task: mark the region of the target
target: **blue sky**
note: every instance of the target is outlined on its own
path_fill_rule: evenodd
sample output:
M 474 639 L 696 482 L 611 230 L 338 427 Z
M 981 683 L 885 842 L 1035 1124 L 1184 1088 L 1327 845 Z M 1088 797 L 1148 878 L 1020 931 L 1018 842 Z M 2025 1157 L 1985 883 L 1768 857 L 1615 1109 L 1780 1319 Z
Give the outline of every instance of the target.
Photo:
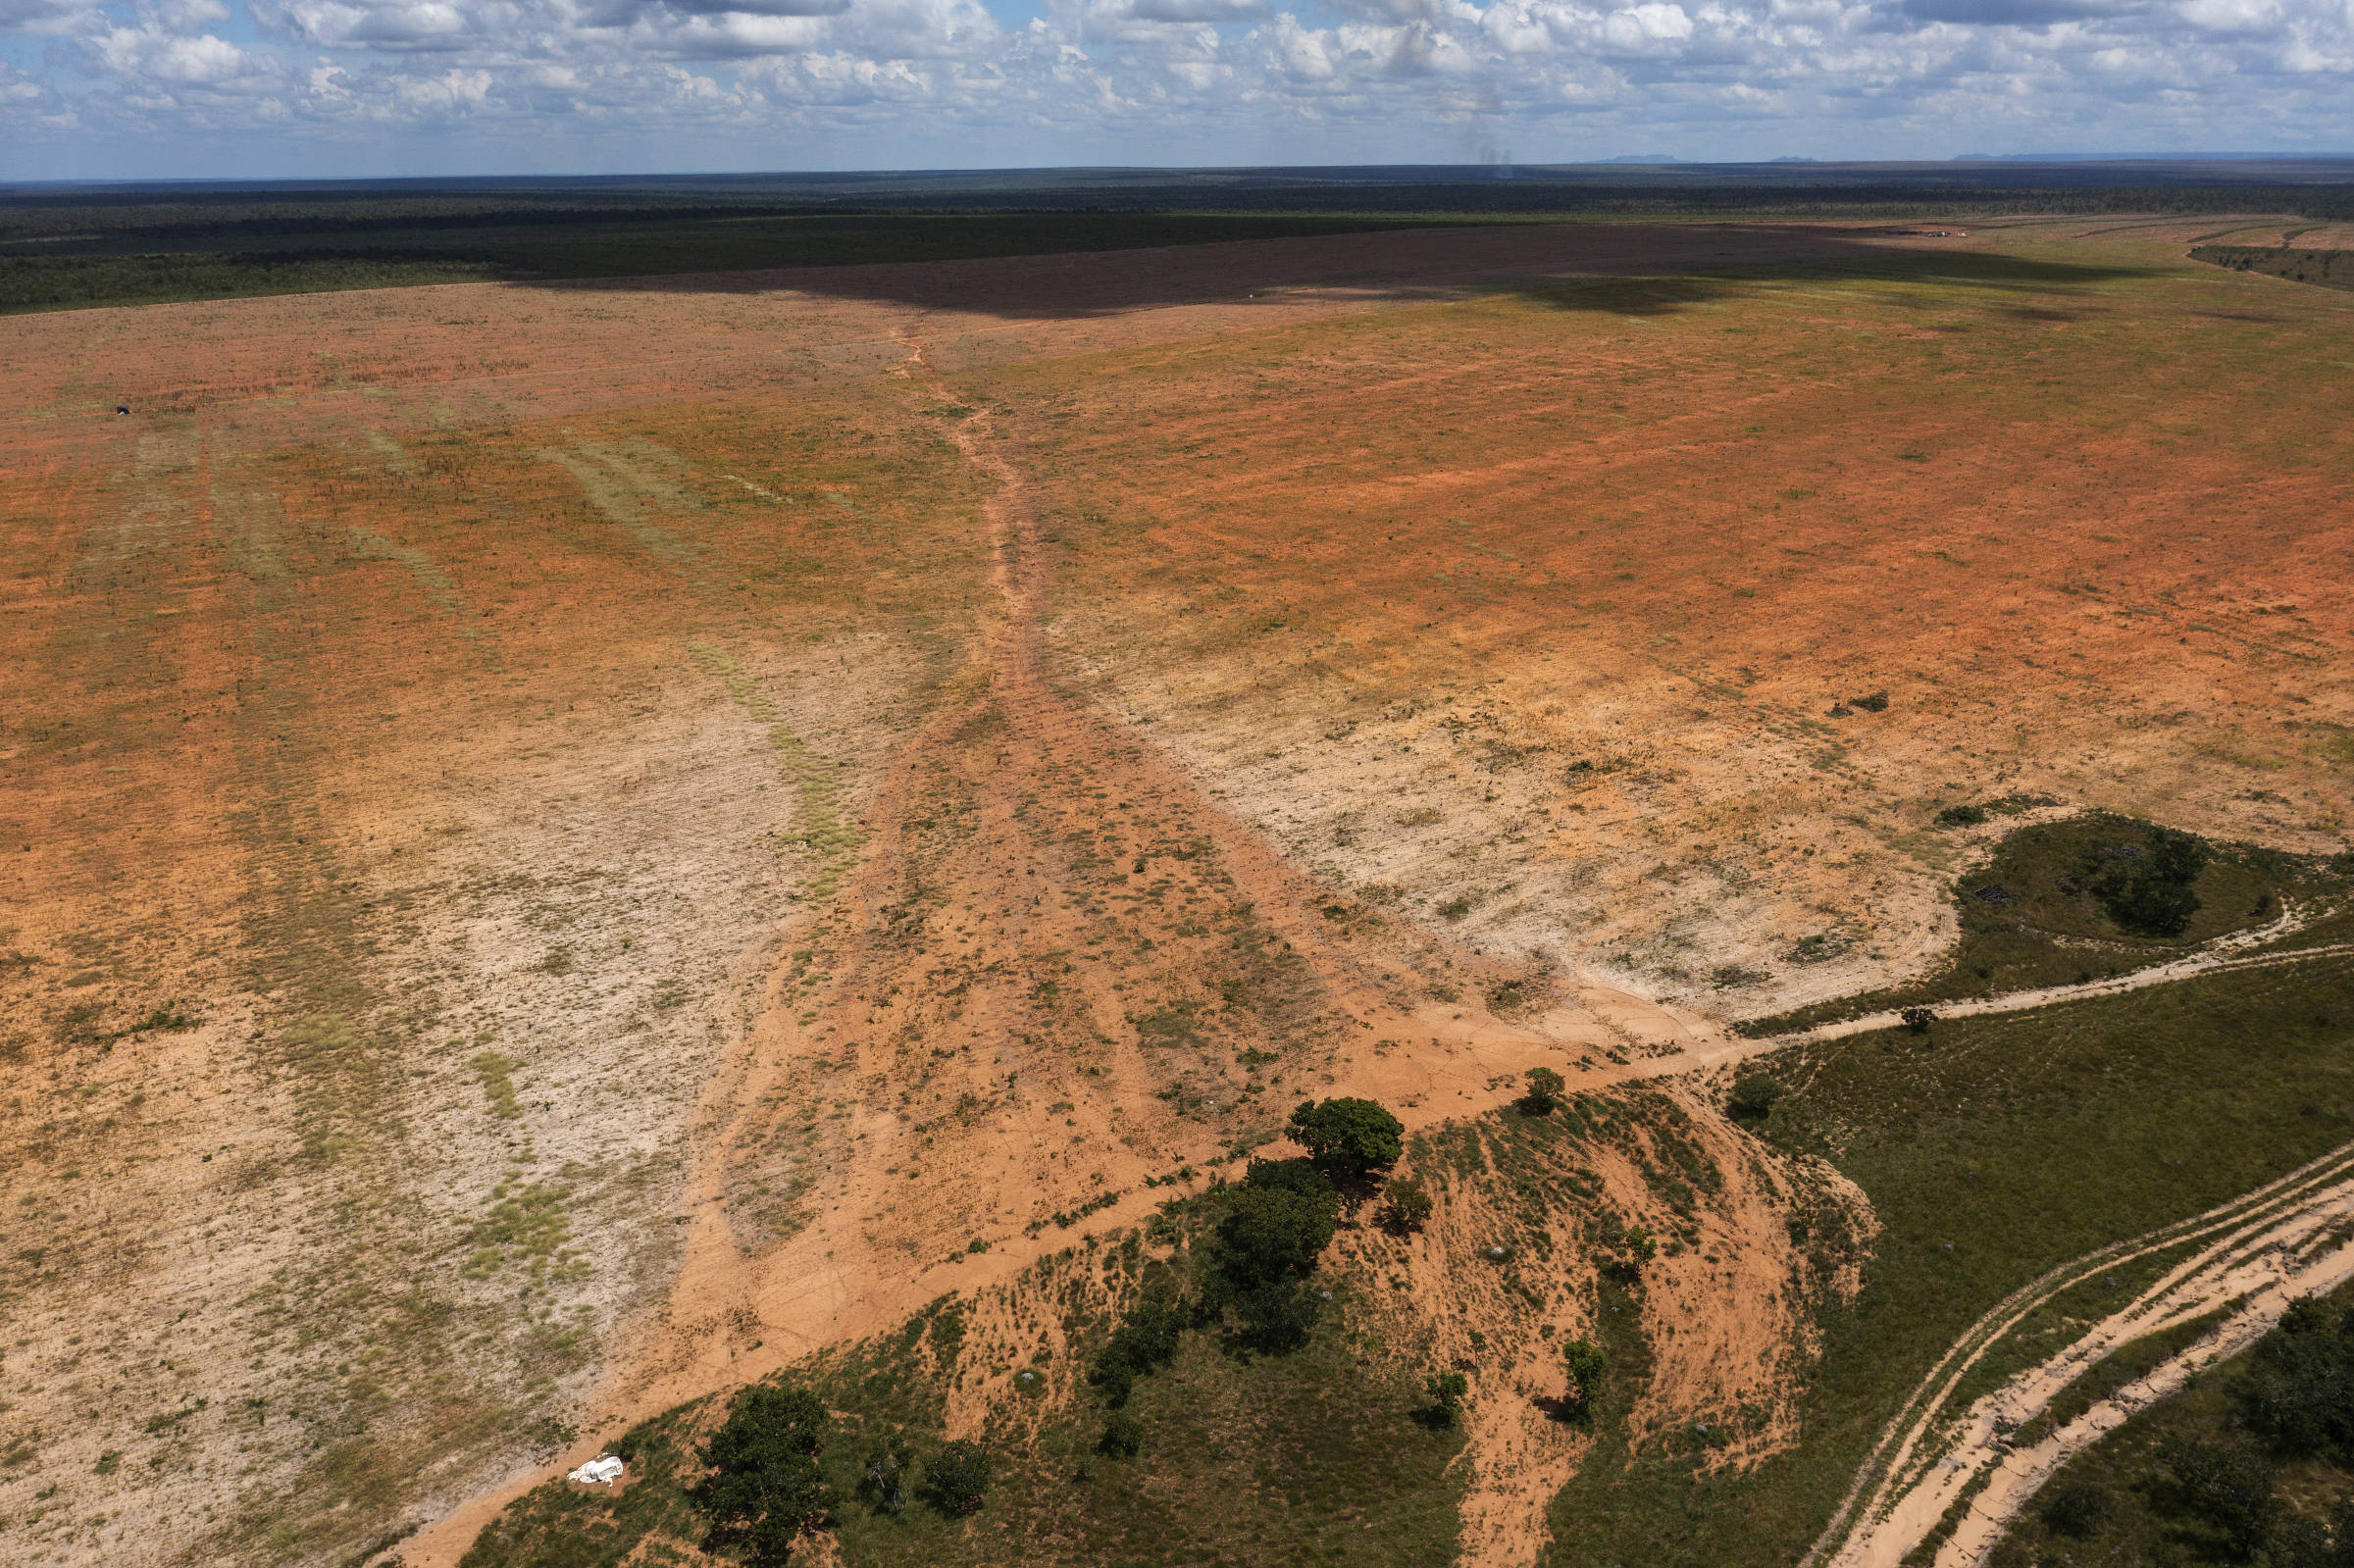
M 1136 164 L 1574 161 L 1642 152 L 1708 160 L 1940 158 L 1966 152 L 2257 150 L 2332 152 L 2354 148 L 2354 0 L 0 0 L 0 178 L 345 176 Z

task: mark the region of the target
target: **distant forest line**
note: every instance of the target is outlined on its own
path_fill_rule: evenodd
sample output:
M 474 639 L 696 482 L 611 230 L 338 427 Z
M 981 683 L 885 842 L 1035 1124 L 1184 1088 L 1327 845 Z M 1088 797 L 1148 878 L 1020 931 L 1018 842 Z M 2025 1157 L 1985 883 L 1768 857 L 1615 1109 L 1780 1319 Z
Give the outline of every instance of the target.
M 1834 166 L 1805 174 L 1688 166 L 1535 171 L 1036 172 L 1017 175 L 716 177 L 645 179 L 26 188 L 0 190 L 0 313 L 476 280 L 531 281 L 1110 250 L 1455 224 L 1641 218 L 1912 220 L 1934 217 L 2274 214 L 2319 222 L 2354 219 L 2354 163 L 2250 167 L 2226 178 L 2215 165 Z M 2337 277 L 2328 265 L 2305 263 L 2317 282 Z

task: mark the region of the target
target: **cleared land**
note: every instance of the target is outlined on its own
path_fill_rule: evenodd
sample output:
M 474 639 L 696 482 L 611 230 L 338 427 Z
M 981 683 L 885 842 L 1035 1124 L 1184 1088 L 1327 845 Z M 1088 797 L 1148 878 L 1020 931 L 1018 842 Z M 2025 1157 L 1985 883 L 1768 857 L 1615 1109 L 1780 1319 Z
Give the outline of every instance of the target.
M 2020 224 L 1991 233 L 1748 224 L 1416 230 L 1144 252 L 542 287 L 459 286 L 14 318 L 0 371 L 11 576 L 8 733 L 10 1155 L 6 1536 L 36 1560 L 453 1562 L 520 1495 L 478 1562 L 531 1561 L 534 1543 L 698 1539 L 678 1488 L 726 1392 L 782 1367 L 821 1384 L 859 1441 L 987 1436 L 1010 1469 L 982 1516 L 845 1519 L 847 1561 L 1189 1558 L 1351 1554 L 1366 1527 L 1412 1559 L 1605 1561 L 1641 1540 L 1691 1563 L 1792 1561 L 1913 1387 L 1979 1312 L 2062 1260 L 2210 1208 L 2344 1140 L 2336 910 L 2354 720 L 2344 711 L 2347 436 L 2329 410 L 2349 309 L 2340 296 L 2185 262 L 2186 226 Z M 1759 1051 L 1718 1024 L 1933 980 L 1962 928 L 1955 884 L 2018 820 L 1938 827 L 1948 806 L 2049 799 L 2240 844 L 2172 946 L 2071 917 L 1941 995 L 2044 984 L 2070 942 L 2124 971 L 2306 909 L 2307 959 L 1936 1028 L 1937 1054 L 1870 1034 L 1763 1057 L 1791 1089 L 1762 1126 L 1727 1119 L 1711 1073 Z M 1323 1264 L 1335 1304 L 1296 1358 L 1237 1359 L 1198 1337 L 1148 1392 L 1142 1469 L 1090 1460 L 1085 1358 L 1208 1210 L 1154 1211 L 1279 1138 L 1298 1096 L 1366 1092 L 1405 1117 L 1437 1209 L 1419 1237 L 1348 1228 Z M 611 1500 L 533 1485 L 643 1421 L 671 1455 Z M 1591 1426 L 1561 1419 L 1562 1341 L 1597 1338 L 1620 1372 Z M 1451 1434 L 1407 1420 L 1425 1373 L 1468 1363 L 1475 1395 Z M 1604 1277 L 1611 1237 L 1639 1221 L 1668 1243 L 1633 1284 Z M 1539 1064 L 1579 1096 L 1552 1118 L 1510 1108 Z M 1935 1227 L 1976 1226 L 1952 1278 Z

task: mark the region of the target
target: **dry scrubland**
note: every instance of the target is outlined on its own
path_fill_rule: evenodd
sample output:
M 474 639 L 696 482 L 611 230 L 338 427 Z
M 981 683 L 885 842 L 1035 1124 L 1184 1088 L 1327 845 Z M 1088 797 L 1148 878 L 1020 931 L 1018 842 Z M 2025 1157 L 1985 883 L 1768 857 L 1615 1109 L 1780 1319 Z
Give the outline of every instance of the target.
M 1939 883 L 1969 840 L 1923 831 L 1942 805 L 2015 795 L 2108 807 L 2225 836 L 2314 852 L 2342 842 L 2353 749 L 2338 581 L 2354 544 L 2344 506 L 2348 437 L 2334 410 L 2349 307 L 2329 295 L 2220 278 L 2176 260 L 2169 226 L 2117 226 L 2095 234 L 1999 224 L 1949 249 L 1869 268 L 1538 283 L 1441 308 L 1027 367 L 992 379 L 1022 426 L 1073 575 L 1061 618 L 1074 663 L 1304 864 L 1492 952 L 1584 972 L 1735 1016 L 1775 1011 L 1926 966 L 1954 933 Z
M 1300 1092 L 1369 1091 L 1402 1111 L 1432 1172 L 1518 1171 L 1517 1189 L 1452 1186 L 1422 1238 L 1345 1232 L 1356 1367 L 1405 1387 L 1434 1354 L 1518 1367 L 1520 1399 L 1475 1402 L 1434 1539 L 1483 1562 L 1532 1561 L 1592 1435 L 1542 1415 L 1562 1377 L 1550 1345 L 1625 1313 L 1645 1381 L 1607 1447 L 1739 1412 L 1705 1463 L 1735 1472 L 1792 1444 L 1819 1314 L 1854 1294 L 1875 1223 L 1862 1193 L 1817 1153 L 1749 1138 L 1688 1086 L 1600 1094 L 1550 1141 L 1492 1114 L 1535 1064 L 1588 1087 L 1716 1059 L 1717 1024 L 1909 979 L 1954 937 L 1947 879 L 2000 829 L 1936 830 L 1940 807 L 2006 796 L 2110 809 L 2295 852 L 2337 850 L 2347 811 L 2345 295 L 2183 262 L 2212 226 L 2035 223 L 1934 235 L 1790 226 L 1621 226 L 1370 235 L 1114 255 L 536 288 L 470 286 L 17 318 L 0 325 L 5 530 L 5 1241 L 0 1539 L 23 1561 L 449 1561 L 542 1466 L 640 1418 L 896 1328 L 954 1290 L 974 1357 L 920 1419 L 1014 1443 L 1074 1398 L 1068 1303 L 1114 1291 L 1072 1219 L 1112 1236 L 1275 1130 Z M 1604 1291 L 1591 1262 L 1602 1212 L 1677 1239 L 1637 1299 Z M 1010 1381 L 1034 1345 L 1056 1370 L 1043 1395 Z M 1023 1551 L 1073 1527 L 1041 1501 Z M 1480 1261 L 1509 1233 L 1524 1269 Z

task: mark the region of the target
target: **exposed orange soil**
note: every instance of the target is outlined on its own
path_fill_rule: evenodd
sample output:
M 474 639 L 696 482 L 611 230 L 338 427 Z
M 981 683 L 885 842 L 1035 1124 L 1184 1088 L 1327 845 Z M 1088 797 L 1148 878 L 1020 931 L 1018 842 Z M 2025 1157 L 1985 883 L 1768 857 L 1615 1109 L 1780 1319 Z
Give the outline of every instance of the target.
M 664 1320 L 576 1450 L 453 1515 L 403 1548 L 410 1564 L 451 1562 L 509 1495 L 594 1451 L 628 1423 L 897 1323 L 940 1294 L 1001 1282 L 1066 1239 L 1040 1226 L 1105 1196 L 1102 1224 L 1134 1223 L 1148 1175 L 1217 1164 L 1230 1141 L 1264 1144 L 1299 1095 L 1368 1092 L 1399 1106 L 1411 1127 L 1489 1108 L 1516 1091 L 1523 1069 L 1551 1064 L 1580 1084 L 1623 1076 L 1606 1058 L 1630 1037 L 1661 1051 L 1700 1044 L 1691 1025 L 1635 998 L 1614 997 L 1615 1027 L 1570 1003 L 1515 1027 L 1477 1005 L 1428 1007 L 1419 972 L 1456 965 L 1429 941 L 1319 911 L 1320 893 L 1145 747 L 1054 691 L 1043 662 L 1038 624 L 1045 586 L 1026 481 L 996 453 L 986 414 L 949 422 L 950 438 L 998 487 L 986 512 L 1003 605 L 932 716 L 896 756 L 869 813 L 874 832 L 862 872 L 811 935 L 808 955 L 774 992 L 741 1066 L 714 1083 L 709 1152 L 688 1199 L 696 1220 Z M 1684 1299 L 1686 1378 L 1716 1395 L 1746 1368 L 1762 1386 L 1797 1322 L 1788 1308 L 1721 1320 L 1695 1338 L 1703 1304 Z M 1513 1506 L 1487 1510 L 1475 1561 L 1524 1561 L 1542 1536 L 1544 1499 L 1527 1483 L 1561 1468 L 1516 1463 L 1514 1486 L 1483 1472 L 1478 1493 L 1512 1492 Z M 742 1197 L 746 1181 L 785 1181 L 784 1167 L 815 1173 L 800 1193 L 799 1224 L 773 1246 L 747 1251 Z M 1769 1300 L 1796 1267 L 1777 1218 L 1735 1204 L 1724 1252 L 1766 1277 Z M 919 407 L 947 401 L 917 341 L 904 371 Z M 1615 1194 L 1633 1213 L 1657 1201 L 1628 1171 Z M 1508 1440 L 1478 1432 L 1473 1451 L 1492 1470 Z M 1694 1395 L 1663 1377 L 1654 1397 L 1672 1410 Z M 1545 1419 L 1525 1398 L 1482 1408 L 1524 1411 L 1519 1428 Z M 1461 1295 L 1433 1278 L 1418 1294 L 1452 1303 Z M 848 1113 L 826 1130 L 811 1108 L 824 1103 Z M 1478 986 L 1487 967 L 1466 961 L 1461 978 Z
M 1851 991 L 1930 963 L 1953 934 L 1941 882 L 1962 840 L 1923 830 L 1941 804 L 2016 794 L 2146 814 L 2202 831 L 2313 852 L 2344 842 L 2354 746 L 2348 669 L 2349 436 L 2331 409 L 2351 306 L 2336 292 L 2232 278 L 2179 260 L 2188 226 L 2117 223 L 2088 235 L 2051 223 L 1983 226 L 1940 257 L 1505 291 L 1471 302 L 1010 369 L 987 381 L 1025 421 L 1046 510 L 1072 562 L 1061 626 L 1107 700 L 1225 788 L 1227 801 L 1305 864 L 1496 951 L 1740 1015 Z
M 62 1493 L 20 1528 L 60 1560 L 340 1558 L 436 1517 L 402 1556 L 447 1562 L 499 1498 L 640 1414 L 1013 1275 L 1100 1194 L 1099 1227 L 1143 1215 L 1142 1180 L 1265 1138 L 1301 1093 L 1375 1092 L 1419 1128 L 1495 1105 L 1539 1062 L 1597 1085 L 1730 1059 L 1702 1010 L 1850 985 L 1919 960 L 1938 936 L 1928 806 L 1954 792 L 2030 787 L 2310 845 L 2342 808 L 2338 605 L 2304 590 L 2342 567 L 2343 437 L 2302 393 L 2339 318 L 2135 237 L 1947 285 L 1872 278 L 1890 259 L 1992 247 L 1799 226 L 1590 227 L 1333 237 L 1164 252 L 533 289 L 472 286 L 9 319 L 0 379 L 11 571 L 1 836 L 22 842 L 11 901 L 9 1250 L 32 1254 L 1 1431 Z M 1655 1425 L 1770 1387 L 1803 1352 L 1777 1201 L 1820 1174 L 1770 1168 L 1690 1099 L 1729 1189 L 1710 1239 L 1657 1289 Z M 1523 1402 L 1483 1404 L 1473 1460 L 1479 1560 L 1528 1560 L 1575 1444 Z M 1809 924 L 1853 933 L 1848 958 L 1800 975 L 1774 957 Z M 1611 283 L 1605 277 L 1732 265 L 1764 277 Z M 1437 1242 L 1413 1276 L 1440 1304 L 1460 1268 Z M 1830 721 L 1820 707 L 1881 685 L 1888 712 Z M 2251 422 L 2244 390 L 2259 365 L 2284 403 Z M 1711 964 L 1774 971 L 1709 990 Z
M 831 301 L 775 277 L 551 290 L 465 288 L 15 318 L 4 326 L 11 567 L 5 820 L 15 838 L 9 1047 L 33 1077 L 9 1106 L 11 1247 L 28 1267 L 10 1303 L 26 1342 L 8 1364 L 13 1474 L 61 1489 L 15 1526 L 56 1556 L 343 1555 L 534 1453 L 549 1453 L 678 1268 L 685 1159 L 697 1095 L 724 1118 L 742 1072 L 774 1069 L 732 1049 L 823 929 L 795 915 L 860 862 L 860 812 L 912 794 L 884 765 L 976 661 L 971 617 L 987 608 L 977 471 L 900 392 L 872 390 L 919 325 L 959 364 L 1389 304 L 1499 267 L 1641 266 L 1687 238 L 1678 232 L 1516 230 L 1407 246 L 1296 245 L 821 278 Z M 792 1230 L 844 1179 L 774 1143 L 712 1170 L 747 1244 Z M 1197 853 L 1188 822 L 1118 821 L 1120 847 Z M 1130 1164 L 1056 1164 L 1049 1189 L 1076 1202 Z M 1057 1046 L 1126 1026 L 1096 988 Z M 952 735 L 932 782 L 991 764 L 984 737 Z M 1853 240 L 1803 230 L 1749 238 L 1764 250 L 1853 249 Z M 1316 981 L 1259 1003 L 1322 1018 Z M 1436 1068 L 1405 1075 L 1432 1098 L 1468 1091 Z M 1024 886 L 1001 862 L 988 889 L 1007 908 Z M 907 871 L 868 857 L 867 892 Z M 1221 1097 L 1216 1139 L 1251 1118 Z M 1524 1064 L 1519 1038 L 1475 1077 Z M 1090 1125 L 1110 1136 L 1109 1096 L 1094 1096 Z M 1002 1222 L 1051 1206 L 1024 1192 Z

